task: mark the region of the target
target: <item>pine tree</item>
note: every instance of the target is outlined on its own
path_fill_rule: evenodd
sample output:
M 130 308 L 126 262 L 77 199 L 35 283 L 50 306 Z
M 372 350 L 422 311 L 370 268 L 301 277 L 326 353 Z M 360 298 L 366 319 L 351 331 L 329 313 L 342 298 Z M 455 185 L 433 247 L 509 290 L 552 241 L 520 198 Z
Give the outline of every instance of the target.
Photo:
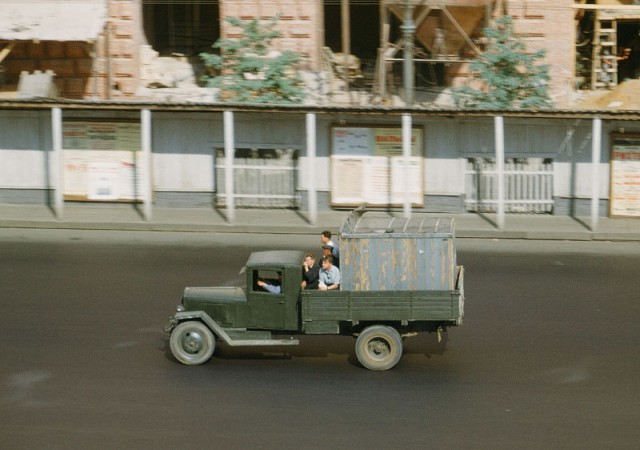
M 206 66 L 215 68 L 220 75 L 203 77 L 208 86 L 219 88 L 221 101 L 257 103 L 298 103 L 302 101 L 304 93 L 302 79 L 296 68 L 301 57 L 294 51 L 273 52 L 271 45 L 272 41 L 281 35 L 276 29 L 277 17 L 265 23 L 261 23 L 257 19 L 246 21 L 236 18 L 230 17 L 225 20 L 231 25 L 242 29 L 242 36 L 236 39 L 220 38 L 212 47 L 220 50 L 220 54 L 201 53 L 200 56 Z
M 548 66 L 537 62 L 544 58 L 544 50 L 531 53 L 527 52 L 525 44 L 514 34 L 513 24 L 511 16 L 502 16 L 494 21 L 494 27 L 488 27 L 483 30 L 488 42 L 485 51 L 469 64 L 469 68 L 475 79 L 481 80 L 481 88 L 477 90 L 469 86 L 453 89 L 453 95 L 457 106 L 462 107 L 482 109 L 547 108 L 552 106 L 548 93 Z

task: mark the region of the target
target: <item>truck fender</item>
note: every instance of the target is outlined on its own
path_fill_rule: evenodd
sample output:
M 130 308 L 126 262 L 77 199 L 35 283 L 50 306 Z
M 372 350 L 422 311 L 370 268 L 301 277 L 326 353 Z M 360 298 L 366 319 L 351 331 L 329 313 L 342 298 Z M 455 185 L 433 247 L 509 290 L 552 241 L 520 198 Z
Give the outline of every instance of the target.
M 177 312 L 170 322 L 169 326 L 165 327 L 165 332 L 171 333 L 173 330 L 179 323 L 190 320 L 197 320 L 203 322 L 214 334 L 217 337 L 229 345 L 232 345 L 232 341 L 229 336 L 220 325 L 205 312 L 203 311 L 189 311 L 187 312 Z

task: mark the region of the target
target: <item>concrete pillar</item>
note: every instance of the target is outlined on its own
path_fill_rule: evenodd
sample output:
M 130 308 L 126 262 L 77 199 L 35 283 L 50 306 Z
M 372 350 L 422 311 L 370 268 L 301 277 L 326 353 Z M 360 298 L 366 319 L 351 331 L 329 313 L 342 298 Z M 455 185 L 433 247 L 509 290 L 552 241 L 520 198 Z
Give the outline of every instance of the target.
M 497 223 L 498 229 L 504 229 L 505 225 L 505 188 L 504 165 L 505 156 L 504 143 L 504 121 L 502 116 L 496 116 L 494 119 L 496 156 L 497 186 Z
M 600 118 L 594 118 L 592 126 L 592 181 L 591 185 L 592 189 L 591 196 L 591 231 L 597 232 L 599 212 L 599 167 L 601 156 L 601 140 L 602 122 Z
M 144 108 L 141 112 L 141 148 L 142 152 L 141 159 L 142 172 L 137 172 L 141 179 L 143 206 L 143 216 L 146 221 L 151 221 L 152 217 L 152 204 L 153 192 L 151 170 L 152 151 L 151 142 L 152 129 L 151 126 L 151 111 Z M 136 170 L 140 171 L 140 166 L 136 163 Z
M 316 113 L 306 113 L 306 155 L 307 159 L 306 176 L 307 174 L 306 180 L 308 192 L 308 207 L 309 221 L 311 225 L 317 225 L 317 195 L 315 171 L 317 166 L 316 155 Z
M 232 111 L 223 111 L 224 133 L 224 143 L 225 165 L 225 194 L 227 213 L 227 219 L 229 223 L 233 223 L 235 220 L 234 184 L 234 173 L 233 168 L 235 153 L 234 126 L 234 119 Z
M 402 171 L 403 181 L 403 188 L 404 192 L 403 197 L 403 217 L 409 219 L 411 215 L 410 175 L 409 170 L 409 159 L 411 156 L 412 120 L 411 114 L 402 114 L 402 138 L 403 160 L 403 167 Z
M 64 216 L 64 155 L 62 145 L 62 112 L 60 108 L 52 108 L 52 134 L 53 160 L 52 169 L 54 173 L 52 177 L 54 192 L 54 203 L 53 207 L 57 218 L 62 220 Z

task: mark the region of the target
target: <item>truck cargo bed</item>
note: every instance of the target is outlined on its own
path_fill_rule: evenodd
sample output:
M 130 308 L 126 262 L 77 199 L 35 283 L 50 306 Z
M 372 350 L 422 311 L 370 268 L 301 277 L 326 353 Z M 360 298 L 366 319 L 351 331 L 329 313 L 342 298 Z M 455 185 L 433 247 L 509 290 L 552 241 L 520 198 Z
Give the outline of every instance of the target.
M 301 295 L 301 311 L 303 324 L 316 321 L 320 322 L 341 321 L 353 322 L 364 321 L 440 321 L 451 322 L 451 326 L 461 324 L 464 311 L 464 271 L 462 266 L 457 266 L 456 289 L 452 290 L 405 290 L 383 291 L 303 291 Z

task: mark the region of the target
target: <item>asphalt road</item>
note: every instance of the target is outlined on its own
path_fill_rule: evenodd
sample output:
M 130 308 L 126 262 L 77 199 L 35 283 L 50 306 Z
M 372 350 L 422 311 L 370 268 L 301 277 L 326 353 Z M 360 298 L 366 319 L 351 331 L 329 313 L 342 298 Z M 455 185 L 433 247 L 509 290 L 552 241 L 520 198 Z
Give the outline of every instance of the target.
M 316 236 L 66 232 L 0 230 L 0 448 L 5 449 L 291 449 L 422 449 L 426 448 L 479 449 L 637 449 L 640 438 L 639 354 L 640 334 L 640 244 L 583 242 L 459 241 L 459 262 L 466 266 L 466 324 L 449 331 L 445 350 L 432 334 L 406 340 L 404 356 L 396 368 L 385 372 L 366 371 L 356 363 L 352 337 L 303 337 L 300 347 L 252 349 L 218 347 L 210 363 L 192 368 L 177 363 L 168 352 L 168 339 L 161 331 L 186 285 L 231 285 L 242 280 L 237 272 L 252 249 L 283 248 L 315 250 L 320 242 Z

